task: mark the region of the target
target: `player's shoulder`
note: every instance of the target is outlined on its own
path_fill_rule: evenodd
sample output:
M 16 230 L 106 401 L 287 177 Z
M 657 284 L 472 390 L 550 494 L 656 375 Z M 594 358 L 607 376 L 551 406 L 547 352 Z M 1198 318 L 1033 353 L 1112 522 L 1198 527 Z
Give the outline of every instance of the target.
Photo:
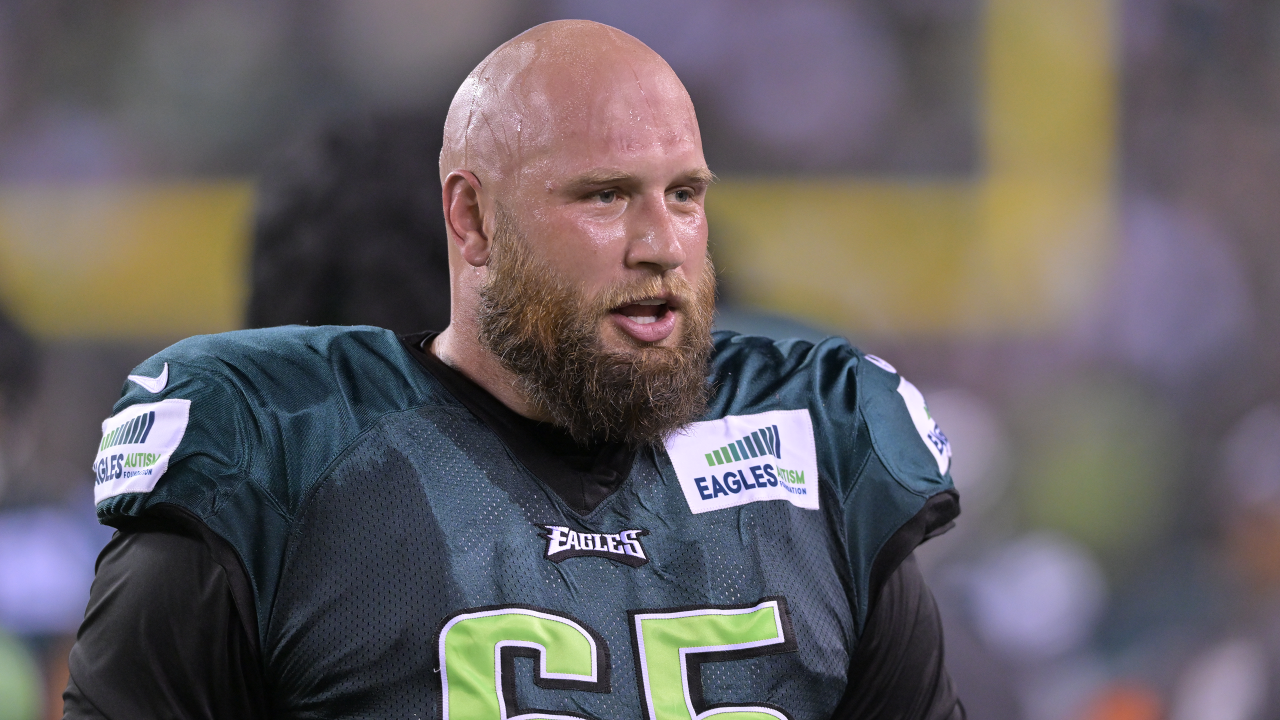
M 103 435 L 94 464 L 95 492 L 101 518 L 139 513 L 160 501 L 183 505 L 200 516 L 255 476 L 271 504 L 287 513 L 307 481 L 379 416 L 431 401 L 436 388 L 391 331 L 371 327 L 314 327 L 290 326 L 192 337 L 172 345 L 141 363 L 130 373 L 111 416 L 103 424 Z
M 781 340 L 723 332 L 715 334 L 711 377 L 714 389 L 709 418 L 749 415 L 774 411 L 788 411 L 813 428 L 815 459 L 826 477 L 833 477 L 845 494 L 852 490 L 872 454 L 907 492 L 926 497 L 951 488 L 949 473 L 951 448 L 944 434 L 932 418 L 918 389 L 885 360 L 857 349 L 843 338 L 831 337 L 816 343 L 797 339 Z
M 731 331 L 717 331 L 713 336 L 712 376 L 714 381 L 731 395 L 745 401 L 754 397 L 753 389 L 780 383 L 803 382 L 816 378 L 825 373 L 838 373 L 851 363 L 856 363 L 860 354 L 847 340 L 837 337 L 829 337 L 819 342 L 796 339 L 777 340 L 761 336 L 739 334 Z
M 841 337 L 812 342 L 717 333 L 711 369 L 712 397 L 706 417 L 667 439 L 667 450 L 685 496 L 695 513 L 727 509 L 758 500 L 785 500 L 801 511 L 826 511 L 840 527 L 851 570 L 859 625 L 864 621 L 869 599 L 877 592 L 876 567 L 892 569 L 924 539 L 945 529 L 959 512 L 958 500 L 949 474 L 950 446 L 925 406 L 922 394 L 887 361 L 856 349 Z
M 311 327 L 294 325 L 196 336 L 177 342 L 143 362 L 135 372 L 144 372 L 152 366 L 162 367 L 163 363 L 178 364 L 192 368 L 191 379 L 216 375 L 232 375 L 245 387 L 255 386 L 267 391 L 283 387 L 285 392 L 295 392 L 300 388 L 294 380 L 310 376 L 329 376 L 346 364 L 402 366 L 409 360 L 399 340 L 391 331 L 369 326 L 331 326 Z
M 241 414 L 269 419 L 285 415 L 323 414 L 328 409 L 377 414 L 422 394 L 423 373 L 414 371 L 415 362 L 392 331 L 368 326 L 288 326 L 195 336 L 168 347 L 137 366 L 128 377 L 113 411 L 117 414 L 136 405 L 153 403 L 188 404 L 191 417 Z

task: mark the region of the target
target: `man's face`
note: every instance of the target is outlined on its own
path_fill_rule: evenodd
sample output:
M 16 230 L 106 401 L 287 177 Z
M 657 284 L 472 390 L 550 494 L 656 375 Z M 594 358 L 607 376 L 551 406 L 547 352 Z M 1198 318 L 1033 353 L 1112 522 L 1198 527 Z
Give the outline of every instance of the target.
M 707 233 L 703 201 L 710 174 L 705 168 L 692 110 L 682 88 L 646 87 L 632 76 L 616 92 L 597 95 L 591 103 L 563 108 L 552 132 L 515 155 L 525 161 L 502 180 L 504 202 L 496 205 L 492 252 L 482 293 L 481 336 L 488 349 L 515 373 L 531 401 L 580 440 L 613 440 L 638 444 L 655 441 L 700 414 L 705 402 L 705 369 L 714 304 L 714 274 L 705 253 Z M 654 99 L 676 95 L 666 108 Z
M 502 179 L 499 194 L 534 259 L 590 300 L 614 295 L 620 302 L 598 317 L 598 332 L 603 348 L 615 354 L 678 344 L 687 321 L 686 305 L 698 299 L 678 293 L 669 281 L 677 277 L 696 290 L 706 265 L 707 224 L 703 203 L 709 178 L 693 108 L 678 80 L 664 68 L 615 69 L 606 69 L 586 80 L 573 74 L 550 74 L 526 99 L 529 133 L 509 155 L 515 161 Z M 656 278 L 667 280 L 656 291 L 638 297 L 624 289 L 642 287 Z

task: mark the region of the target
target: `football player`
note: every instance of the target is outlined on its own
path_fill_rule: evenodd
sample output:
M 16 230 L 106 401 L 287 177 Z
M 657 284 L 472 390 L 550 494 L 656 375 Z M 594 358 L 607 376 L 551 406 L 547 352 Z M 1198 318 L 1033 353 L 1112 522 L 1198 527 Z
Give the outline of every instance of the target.
M 121 530 L 102 554 L 85 621 L 72 654 L 68 718 L 621 718 L 674 719 L 963 718 L 945 669 L 937 611 L 911 555 L 918 543 L 950 526 L 959 506 L 948 472 L 950 449 L 916 389 L 885 362 L 834 338 L 817 344 L 711 332 L 714 286 L 703 203 L 711 183 L 692 103 L 670 66 L 642 43 L 606 25 L 568 20 L 537 26 L 496 49 L 462 84 L 448 113 L 440 163 L 451 272 L 452 321 L 445 331 L 401 337 L 373 327 L 276 328 L 191 338 L 138 366 L 105 429 L 94 466 L 99 517 Z

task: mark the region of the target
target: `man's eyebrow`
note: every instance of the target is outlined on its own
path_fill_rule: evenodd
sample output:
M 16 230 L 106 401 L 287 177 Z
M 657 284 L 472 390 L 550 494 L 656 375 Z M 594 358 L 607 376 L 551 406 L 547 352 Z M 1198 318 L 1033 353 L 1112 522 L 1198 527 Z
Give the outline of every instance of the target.
M 633 174 L 618 170 L 599 169 L 586 172 L 571 179 L 564 185 L 569 188 L 579 188 L 618 183 L 637 179 Z
M 683 173 L 682 179 L 693 184 L 708 185 L 714 182 L 717 178 L 715 174 L 708 168 L 704 167 L 700 167 Z
M 599 169 L 586 172 L 571 179 L 565 184 L 566 188 L 576 189 L 636 181 L 637 179 L 634 174 L 619 170 L 605 169 Z M 700 167 L 683 172 L 678 176 L 680 182 L 705 185 L 710 184 L 716 180 L 715 174 L 705 167 Z

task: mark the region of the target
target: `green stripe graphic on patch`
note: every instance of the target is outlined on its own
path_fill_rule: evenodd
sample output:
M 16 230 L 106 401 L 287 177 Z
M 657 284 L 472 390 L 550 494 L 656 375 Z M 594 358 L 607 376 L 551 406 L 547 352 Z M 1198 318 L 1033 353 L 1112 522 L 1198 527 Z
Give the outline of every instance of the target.
M 739 462 L 745 459 L 753 459 L 766 455 L 781 459 L 781 445 L 778 439 L 779 433 L 777 425 L 771 425 L 754 430 L 726 445 L 706 453 L 707 465 L 713 467 L 731 462 Z

